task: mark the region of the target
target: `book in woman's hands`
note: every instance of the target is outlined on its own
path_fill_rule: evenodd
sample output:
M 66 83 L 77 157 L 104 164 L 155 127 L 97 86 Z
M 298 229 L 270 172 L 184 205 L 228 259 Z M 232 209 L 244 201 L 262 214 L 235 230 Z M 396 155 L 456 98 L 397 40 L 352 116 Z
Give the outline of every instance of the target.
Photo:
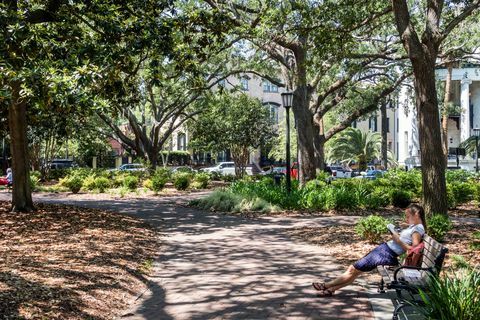
M 391 233 L 395 232 L 395 226 L 392 224 L 387 224 L 387 228 Z

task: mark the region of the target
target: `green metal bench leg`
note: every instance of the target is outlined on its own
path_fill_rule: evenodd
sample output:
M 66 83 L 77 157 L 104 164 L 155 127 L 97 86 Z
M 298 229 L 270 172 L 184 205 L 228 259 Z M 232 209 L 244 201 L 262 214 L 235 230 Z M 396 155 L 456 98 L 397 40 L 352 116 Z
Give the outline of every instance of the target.
M 402 308 L 406 307 L 407 305 L 403 302 L 401 302 L 395 307 L 393 315 L 392 320 L 398 320 L 398 315 Z

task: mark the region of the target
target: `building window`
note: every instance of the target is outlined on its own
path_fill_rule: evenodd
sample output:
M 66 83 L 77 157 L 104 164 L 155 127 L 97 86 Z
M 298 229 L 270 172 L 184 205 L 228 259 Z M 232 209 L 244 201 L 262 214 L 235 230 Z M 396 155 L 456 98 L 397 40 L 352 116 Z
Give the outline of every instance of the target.
M 357 128 L 357 122 L 358 121 L 354 120 L 351 125 L 352 128 Z
M 248 78 L 244 77 L 243 76 L 240 80 L 241 89 L 244 91 L 248 91 L 249 89 L 249 85 L 248 81 L 249 82 Z
M 388 143 L 388 150 L 391 151 L 392 151 L 392 143 L 390 140 Z
M 278 86 L 274 84 L 267 80 L 263 80 L 263 90 L 264 92 L 268 92 L 277 93 L 278 91 Z
M 396 118 L 396 132 L 399 132 L 399 118 Z
M 182 151 L 186 151 L 186 135 L 183 133 L 179 133 L 177 137 L 177 150 Z
M 271 120 L 274 124 L 278 124 L 278 113 L 280 105 L 276 103 L 270 102 L 264 104 L 265 106 L 268 110 L 270 114 Z
M 377 130 L 377 116 L 372 116 L 371 118 L 370 116 L 369 123 L 369 129 L 374 132 L 377 132 L 378 128 Z
M 390 131 L 390 119 L 391 118 L 387 117 L 386 124 L 387 129 L 387 133 L 391 132 Z

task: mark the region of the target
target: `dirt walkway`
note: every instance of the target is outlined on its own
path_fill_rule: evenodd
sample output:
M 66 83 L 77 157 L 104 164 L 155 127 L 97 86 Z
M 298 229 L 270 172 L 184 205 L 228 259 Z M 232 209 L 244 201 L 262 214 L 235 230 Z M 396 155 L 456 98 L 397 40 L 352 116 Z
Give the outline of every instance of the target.
M 139 217 L 158 227 L 162 235 L 164 245 L 160 249 L 160 257 L 155 263 L 150 288 L 125 311 L 121 319 L 358 319 L 372 319 L 372 312 L 363 288 L 357 285 L 340 291 L 332 298 L 317 298 L 310 285 L 313 280 L 338 275 L 341 269 L 333 257 L 327 255 L 324 248 L 292 241 L 285 233 L 285 229 L 306 224 L 310 226 L 337 223 L 351 224 L 356 219 L 352 217 L 302 218 L 267 218 L 249 219 L 202 212 L 176 205 L 185 201 L 184 197 L 174 197 L 154 199 L 88 200 L 88 196 L 70 198 L 60 194 L 34 194 L 35 201 L 54 202 L 112 210 Z M 0 193 L 0 199 L 7 200 L 8 194 Z

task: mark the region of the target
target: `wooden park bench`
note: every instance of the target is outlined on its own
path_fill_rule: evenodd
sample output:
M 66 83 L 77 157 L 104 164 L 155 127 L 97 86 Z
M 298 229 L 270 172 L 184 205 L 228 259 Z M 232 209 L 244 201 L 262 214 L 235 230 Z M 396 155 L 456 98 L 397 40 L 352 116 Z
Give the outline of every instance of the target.
M 396 290 L 399 303 L 394 309 L 393 320 L 397 320 L 399 312 L 406 306 L 410 304 L 406 301 L 421 302 L 416 300 L 415 295 L 419 293 L 419 289 L 426 290 L 429 278 L 432 276 L 438 276 L 443 266 L 444 259 L 448 249 L 438 242 L 426 234 L 423 239 L 425 246 L 423 250 L 422 262 L 421 267 L 403 266 L 378 266 L 377 269 L 382 277 L 379 288 L 379 292 L 385 292 L 385 288 Z M 406 291 L 410 297 L 407 298 L 401 293 Z

